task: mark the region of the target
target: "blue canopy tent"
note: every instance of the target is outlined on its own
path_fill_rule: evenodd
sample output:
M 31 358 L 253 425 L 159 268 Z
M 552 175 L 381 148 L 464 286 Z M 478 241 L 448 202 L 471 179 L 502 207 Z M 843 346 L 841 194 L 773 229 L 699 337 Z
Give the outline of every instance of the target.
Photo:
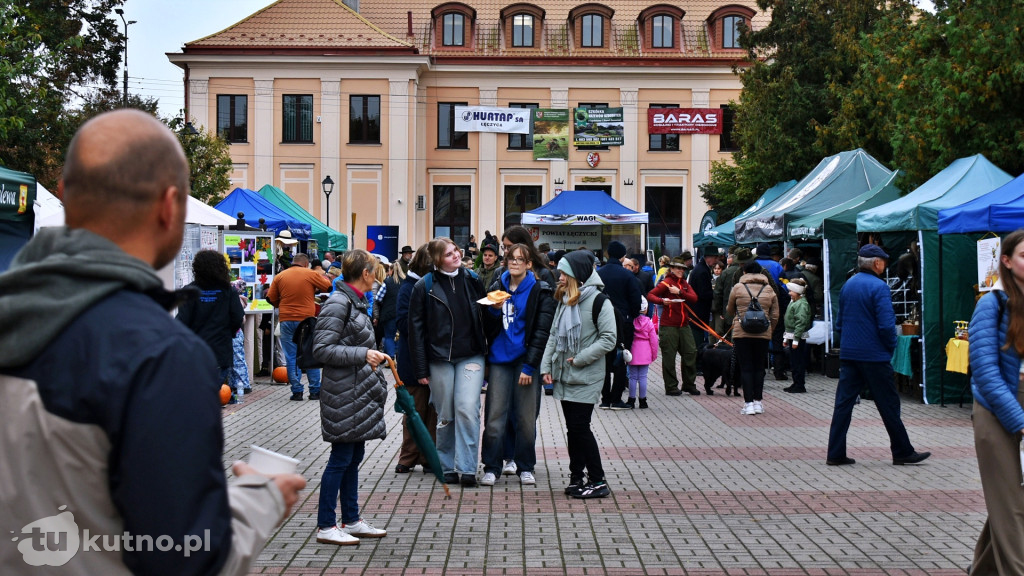
M 236 217 L 238 212 L 243 212 L 246 225 L 256 228 L 260 227 L 259 219 L 263 218 L 267 229 L 276 235 L 285 230 L 289 230 L 294 238 L 298 240 L 308 240 L 311 235 L 311 224 L 299 220 L 279 208 L 255 192 L 247 189 L 237 188 L 214 207 L 230 216 Z
M 754 216 L 777 198 L 797 184 L 796 179 L 784 182 L 780 182 L 770 188 L 753 204 L 734 218 L 707 231 L 703 231 L 693 234 L 695 247 L 715 246 L 728 247 L 735 244 L 735 225 L 738 220 Z
M 542 225 L 557 226 L 611 224 L 648 224 L 648 214 L 631 210 L 616 201 L 607 194 L 600 191 L 585 191 L 565 190 L 543 205 L 529 212 L 524 212 L 521 216 L 522 225 Z
M 910 257 L 919 259 L 913 270 L 920 281 L 917 305 L 921 321 L 924 401 L 944 403 L 947 396 L 953 399 L 963 387 L 963 377 L 943 371 L 943 348 L 947 340 L 954 335 L 954 321 L 969 319 L 974 306 L 973 275 L 964 274 L 962 263 L 976 261 L 976 240 L 981 236 L 953 235 L 946 238 L 938 234 L 939 211 L 973 201 L 1008 182 L 1013 178 L 979 154 L 957 160 L 909 194 L 893 201 L 860 213 L 857 218 L 857 233 L 869 233 L 882 241 L 894 261 L 908 246 Z M 911 246 L 916 239 L 918 246 L 917 254 Z
M 1009 233 L 1024 226 L 1024 173 L 1009 182 L 982 196 L 958 206 L 940 210 L 938 216 L 938 234 L 961 234 L 981 232 Z

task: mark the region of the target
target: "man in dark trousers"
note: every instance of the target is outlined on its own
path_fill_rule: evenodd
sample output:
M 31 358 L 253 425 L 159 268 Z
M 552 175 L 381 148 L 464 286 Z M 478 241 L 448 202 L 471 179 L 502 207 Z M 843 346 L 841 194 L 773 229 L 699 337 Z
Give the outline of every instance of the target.
M 897 342 L 894 313 L 890 289 L 882 277 L 887 265 L 888 255 L 877 245 L 867 244 L 858 251 L 858 272 L 845 283 L 841 291 L 839 313 L 835 329 L 840 330 L 840 371 L 828 444 L 826 465 L 853 465 L 855 461 L 847 456 L 847 436 L 858 395 L 865 387 L 869 387 L 890 439 L 893 465 L 916 464 L 930 457 L 930 452 L 917 453 L 910 441 L 900 415 L 900 399 L 894 381 L 894 373 L 891 361 Z
M 773 249 L 769 243 L 760 243 L 756 248 L 757 260 L 768 272 L 772 281 L 772 286 L 776 293 L 779 302 L 780 312 L 780 317 L 784 318 L 787 309 L 790 302 L 790 297 L 783 284 L 784 271 L 781 265 L 772 255 Z M 787 370 L 788 366 L 788 359 L 783 344 L 784 322 L 779 322 L 773 329 L 770 348 L 770 354 L 773 374 L 776 380 L 788 380 Z M 781 255 L 781 251 L 776 253 Z
M 697 262 L 693 270 L 690 274 L 688 282 L 697 294 L 698 302 L 692 307 L 697 318 L 705 324 L 709 325 L 712 319 L 711 315 L 714 293 L 712 281 L 713 274 L 712 270 L 719 259 L 718 248 L 702 249 L 702 256 Z M 691 321 L 690 326 L 693 336 L 695 345 L 698 350 L 708 342 L 708 335 L 706 330 L 699 324 Z M 702 367 L 698 360 L 697 369 L 698 374 L 702 374 Z
M 621 261 L 626 256 L 626 247 L 621 242 L 613 241 L 607 247 L 608 261 L 598 270 L 598 274 L 605 285 L 604 291 L 615 307 L 618 332 L 617 349 L 630 349 L 633 341 L 632 321 L 640 314 L 641 294 L 639 282 L 633 274 L 624 268 Z M 616 349 L 606 355 L 606 371 L 600 408 L 621 410 L 633 408 L 633 405 L 623 402 L 622 395 L 628 384 L 626 363 L 622 361 L 616 363 Z M 614 373 L 614 384 L 611 382 Z

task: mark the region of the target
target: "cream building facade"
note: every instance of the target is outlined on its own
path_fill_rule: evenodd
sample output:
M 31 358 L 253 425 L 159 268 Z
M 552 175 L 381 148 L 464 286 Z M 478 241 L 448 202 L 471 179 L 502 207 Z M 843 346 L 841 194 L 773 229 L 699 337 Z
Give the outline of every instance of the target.
M 280 0 L 223 31 L 189 43 L 168 58 L 185 71 L 187 114 L 196 122 L 228 139 L 234 164 L 232 186 L 253 189 L 272 183 L 317 217 L 351 236 L 351 247 L 366 247 L 366 225 L 398 225 L 400 243 L 416 245 L 436 235 L 452 235 L 461 245 L 469 234 L 497 233 L 564 189 L 601 189 L 626 207 L 651 214 L 646 234 L 652 248 L 663 243 L 670 254 L 685 248 L 706 208 L 697 187 L 708 181 L 711 162 L 731 157 L 729 101 L 739 99 L 740 83 L 732 67 L 744 65 L 736 37 L 743 26 L 761 28 L 769 21 L 753 1 L 727 2 L 700 0 L 673 4 L 619 0 L 599 4 L 558 0 L 523 3 L 484 0 L 472 3 L 424 1 Z M 454 131 L 454 105 L 556 108 L 600 106 L 623 107 L 624 145 L 596 149 L 600 161 L 594 166 L 593 148 L 569 147 L 567 160 L 534 160 L 531 136 Z M 725 134 L 653 135 L 648 132 L 648 108 L 718 108 L 726 118 Z M 329 175 L 335 184 L 333 194 L 325 197 L 321 183 Z

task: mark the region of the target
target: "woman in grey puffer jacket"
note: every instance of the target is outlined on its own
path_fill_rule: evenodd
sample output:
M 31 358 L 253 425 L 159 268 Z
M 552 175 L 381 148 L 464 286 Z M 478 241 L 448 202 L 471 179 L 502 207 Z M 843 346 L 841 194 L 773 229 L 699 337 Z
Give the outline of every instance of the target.
M 358 502 L 358 467 L 364 455 L 365 441 L 385 438 L 384 408 L 388 385 L 379 367 L 388 357 L 376 350 L 374 331 L 365 294 L 373 287 L 377 259 L 364 250 L 353 250 L 346 253 L 342 261 L 342 279 L 320 312 L 314 336 L 313 356 L 324 364 L 320 400 L 322 434 L 325 441 L 332 443 L 331 453 L 322 478 L 318 514 L 317 542 L 340 545 L 358 544 L 360 538 L 380 538 L 386 535 L 386 531 L 374 528 L 360 518 Z M 337 525 L 336 508 L 341 495 L 342 524 Z

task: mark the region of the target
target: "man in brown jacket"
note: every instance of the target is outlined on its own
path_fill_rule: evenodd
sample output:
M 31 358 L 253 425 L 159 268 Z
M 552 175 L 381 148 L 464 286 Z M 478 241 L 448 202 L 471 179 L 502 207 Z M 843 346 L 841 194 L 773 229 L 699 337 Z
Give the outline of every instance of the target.
M 309 269 L 309 258 L 305 253 L 299 253 L 294 256 L 292 266 L 275 276 L 267 295 L 267 300 L 278 309 L 281 338 L 281 344 L 285 352 L 289 382 L 292 393 L 290 400 L 301 401 L 303 397 L 302 373 L 296 364 L 297 346 L 293 341 L 294 333 L 301 321 L 316 315 L 316 304 L 314 298 L 317 291 L 326 292 L 331 289 L 331 283 L 322 273 Z M 309 384 L 309 400 L 318 400 L 321 383 L 321 369 L 310 369 L 306 371 Z

